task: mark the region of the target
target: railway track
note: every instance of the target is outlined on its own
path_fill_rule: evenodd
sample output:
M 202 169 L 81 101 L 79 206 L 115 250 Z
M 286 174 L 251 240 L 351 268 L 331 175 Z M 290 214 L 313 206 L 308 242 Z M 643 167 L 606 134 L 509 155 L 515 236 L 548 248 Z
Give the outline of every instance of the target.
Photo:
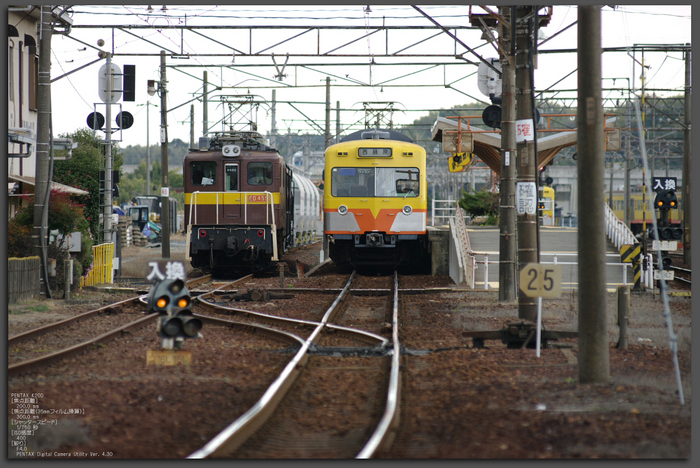
M 382 307 L 376 297 L 385 297 L 384 292 L 365 288 L 355 289 L 356 295 L 351 294 L 351 285 L 356 276 L 354 271 L 348 281 L 317 323 L 248 312 L 237 309 L 227 309 L 234 314 L 279 326 L 314 327 L 289 363 L 256 404 L 199 450 L 191 454 L 188 458 L 259 458 L 273 453 L 282 458 L 370 458 L 389 440 L 398 418 L 400 344 L 398 338 L 398 276 L 394 274 L 392 301 Z M 343 414 L 349 411 L 366 411 L 367 417 L 362 420 L 373 421 L 372 426 L 354 424 L 344 420 Z M 361 408 L 349 407 L 347 392 L 364 392 L 368 395 Z M 368 322 L 376 328 L 383 328 L 388 314 L 392 334 L 389 339 L 366 330 Z M 340 385 L 331 391 L 321 391 L 327 379 L 337 379 Z M 310 438 L 308 424 L 318 427 L 319 433 Z M 334 324 L 339 321 L 355 326 L 363 322 L 364 329 Z M 200 296 L 199 301 L 214 306 Z M 375 356 L 370 359 L 359 354 Z M 357 347 L 358 341 L 365 346 Z
M 11 376 L 47 365 L 47 364 L 85 352 L 92 347 L 99 346 L 123 334 L 150 324 L 155 320 L 157 314 L 148 313 L 145 309 L 145 296 L 140 295 L 119 302 L 88 311 L 70 318 L 28 331 L 8 338 L 8 375 Z M 75 336 L 80 334 L 78 329 L 86 320 L 96 323 L 92 326 L 93 336 L 88 338 Z M 211 274 L 187 281 L 188 287 L 196 287 L 211 281 Z

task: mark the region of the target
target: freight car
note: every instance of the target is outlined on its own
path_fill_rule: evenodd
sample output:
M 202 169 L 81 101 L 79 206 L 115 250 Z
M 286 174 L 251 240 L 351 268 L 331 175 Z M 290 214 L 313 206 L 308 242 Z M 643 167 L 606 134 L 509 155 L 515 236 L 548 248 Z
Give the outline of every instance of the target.
M 186 255 L 193 267 L 209 271 L 229 269 L 255 271 L 267 269 L 277 262 L 285 251 L 302 244 L 312 242 L 315 236 L 309 220 L 313 218 L 320 219 L 320 195 L 318 189 L 302 175 L 293 173 L 277 150 L 266 145 L 258 132 L 221 132 L 200 140 L 200 148 L 187 154 L 184 160 L 183 173 L 185 192 Z M 297 227 L 295 216 L 296 212 L 301 221 Z M 298 206 L 300 202 L 306 205 L 304 211 Z
M 324 188 L 324 234 L 328 240 L 330 258 L 338 265 L 394 267 L 402 265 L 429 266 L 429 246 L 426 228 L 427 206 L 426 151 L 406 136 L 393 130 L 370 129 L 358 131 L 347 136 L 338 143 L 327 148 L 325 155 Z

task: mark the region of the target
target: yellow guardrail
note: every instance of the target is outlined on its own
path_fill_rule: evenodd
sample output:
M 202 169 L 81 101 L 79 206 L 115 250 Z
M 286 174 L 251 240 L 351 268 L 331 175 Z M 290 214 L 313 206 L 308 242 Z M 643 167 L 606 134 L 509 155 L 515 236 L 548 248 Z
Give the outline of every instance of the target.
M 82 277 L 80 287 L 91 286 L 98 284 L 113 283 L 113 269 L 114 243 L 105 243 L 93 247 L 93 268 L 89 271 L 87 275 Z

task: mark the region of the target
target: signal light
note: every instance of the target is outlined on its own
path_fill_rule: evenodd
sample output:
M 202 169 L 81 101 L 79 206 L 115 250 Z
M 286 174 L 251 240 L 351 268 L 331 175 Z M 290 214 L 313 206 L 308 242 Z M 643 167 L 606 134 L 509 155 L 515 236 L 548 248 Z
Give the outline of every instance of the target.
M 202 326 L 202 321 L 192 315 L 192 301 L 184 281 L 178 278 L 159 281 L 154 285 L 149 293 L 148 302 L 149 311 L 161 314 L 159 330 L 163 348 L 172 348 L 174 343 L 176 348 L 181 348 L 183 339 L 197 338 Z
M 677 197 L 674 190 L 667 189 L 659 191 L 656 196 L 654 202 L 655 206 L 660 209 L 673 209 L 677 208 L 678 202 Z
M 207 235 L 207 234 L 206 230 L 202 229 L 200 229 L 199 234 L 200 237 L 206 237 Z
M 259 237 L 264 237 L 265 232 L 263 232 L 265 231 L 261 229 L 257 231 L 258 238 Z

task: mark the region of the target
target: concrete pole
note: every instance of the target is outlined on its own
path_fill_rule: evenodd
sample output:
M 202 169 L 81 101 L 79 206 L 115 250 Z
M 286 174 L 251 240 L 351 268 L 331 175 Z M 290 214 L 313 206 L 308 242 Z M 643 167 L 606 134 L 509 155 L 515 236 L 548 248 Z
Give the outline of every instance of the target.
M 105 159 L 104 182 L 104 200 L 103 223 L 103 242 L 108 243 L 112 242 L 112 168 L 113 166 L 111 136 L 112 132 L 112 103 L 119 100 L 113 94 L 113 90 L 114 78 L 112 66 L 112 55 L 107 52 L 106 59 L 106 81 L 107 85 L 106 94 L 107 98 L 106 105 L 105 128 Z
M 341 124 L 340 121 L 340 101 L 336 101 L 336 134 L 335 143 L 339 143 L 340 141 Z
M 194 138 L 195 133 L 194 110 L 194 104 L 191 104 L 190 111 L 190 143 L 189 148 L 195 148 L 195 142 L 194 144 L 195 136 Z
M 517 286 L 515 261 L 517 248 L 515 204 L 516 150 L 514 121 L 515 117 L 515 68 L 514 57 L 501 55 L 500 60 L 502 67 L 502 96 L 501 149 L 500 212 L 499 279 L 499 300 L 506 302 L 515 301 Z M 500 35 L 502 42 L 503 50 L 507 51 L 511 50 L 511 28 L 505 27 L 499 21 Z M 514 7 L 499 7 L 501 15 L 507 19 L 516 17 L 512 13 Z
M 161 50 L 160 84 L 159 84 L 161 103 L 161 187 L 165 189 L 169 189 L 168 171 L 168 146 L 167 123 L 167 107 L 166 52 Z M 170 258 L 170 198 L 167 190 L 161 193 L 161 213 L 162 257 L 164 259 Z
M 203 125 L 202 136 L 206 137 L 208 130 L 208 72 L 204 70 L 203 75 Z
M 276 148 L 276 136 L 277 132 L 276 125 L 276 90 L 273 89 L 272 92 L 271 115 L 271 130 L 270 145 L 272 148 Z
M 50 150 L 51 128 L 51 89 L 50 74 L 51 54 L 52 20 L 51 8 L 47 5 L 41 5 L 41 23 L 40 27 L 41 35 L 39 43 L 39 64 L 37 100 L 37 107 L 38 111 L 35 180 L 33 238 L 34 253 L 42 259 L 41 279 L 44 289 L 40 294 L 45 294 L 48 299 L 51 295 L 46 268 L 46 259 L 45 250 L 48 222 L 48 204 L 50 192 Z
M 631 163 L 630 159 L 632 155 L 631 148 L 631 142 L 632 132 L 630 130 L 627 136 L 626 141 L 625 175 L 624 211 L 624 221 L 627 227 L 631 229 L 631 201 L 630 197 L 631 183 L 630 179 Z M 627 109 L 628 109 L 627 122 L 627 128 L 631 129 L 630 101 L 631 97 L 631 93 L 628 92 Z
M 683 185 L 682 194 L 684 238 L 683 243 L 684 249 L 684 262 L 690 269 L 691 265 L 691 170 L 690 166 L 691 152 L 691 55 L 690 44 L 687 44 L 688 48 L 685 53 L 685 114 L 684 123 L 685 123 L 682 178 Z
M 604 119 L 601 98 L 601 6 L 578 6 L 578 69 L 587 71 L 578 75 L 578 155 L 579 203 L 578 254 L 579 352 L 579 383 L 610 383 L 609 350 L 606 305 L 606 246 L 604 218 Z
M 325 148 L 327 148 L 331 145 L 330 126 L 331 103 L 330 100 L 330 77 L 326 77 L 326 92 L 325 125 Z
M 518 273 L 528 264 L 538 262 L 537 236 L 537 200 L 538 196 L 536 179 L 537 167 L 534 139 L 529 139 L 516 143 L 517 149 L 517 170 L 516 197 L 534 199 L 530 204 L 531 209 L 521 213 L 516 213 L 517 223 L 517 245 Z M 516 53 L 515 60 L 516 64 L 515 79 L 517 98 L 516 121 L 529 121 L 533 123 L 531 130 L 534 134 L 536 122 L 533 122 L 533 105 L 532 96 L 534 83 L 532 81 L 530 56 L 533 42 L 530 32 L 533 28 L 528 28 L 527 22 L 531 20 L 516 23 Z M 525 296 L 525 292 L 518 290 L 519 307 L 518 318 L 534 322 L 537 318 L 537 298 Z M 533 12 L 533 6 L 519 6 L 515 16 L 519 19 Z M 534 21 L 538 21 L 536 13 Z
M 146 194 L 150 195 L 151 188 L 150 175 L 151 170 L 150 145 L 150 101 L 147 101 L 146 105 L 147 109 L 147 144 L 146 167 L 146 181 L 147 185 Z

